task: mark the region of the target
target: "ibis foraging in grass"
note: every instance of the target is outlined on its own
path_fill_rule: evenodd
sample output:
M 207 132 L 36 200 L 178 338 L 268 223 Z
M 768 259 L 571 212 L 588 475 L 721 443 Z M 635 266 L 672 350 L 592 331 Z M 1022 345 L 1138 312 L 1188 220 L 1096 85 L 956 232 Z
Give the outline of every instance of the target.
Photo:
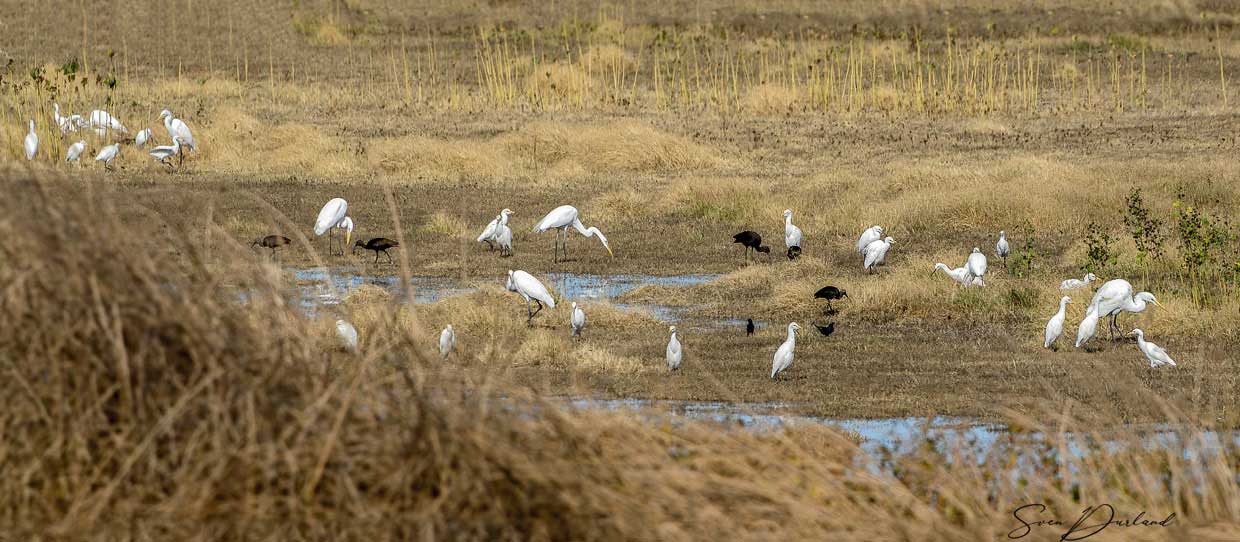
M 1176 362 L 1171 358 L 1163 348 L 1151 342 L 1145 341 L 1143 332 L 1140 328 L 1131 330 L 1130 335 L 1136 335 L 1138 348 L 1144 353 L 1150 363 L 1150 368 L 1158 368 L 1164 366 L 1177 366 Z
M 894 240 L 891 236 L 884 239 L 874 241 L 867 245 L 864 253 L 865 257 L 862 268 L 868 272 L 873 272 L 877 270 L 877 266 L 885 263 L 885 257 L 890 248 L 894 244 Z
M 671 335 L 666 348 L 666 360 L 670 371 L 674 371 L 678 369 L 683 358 L 683 353 L 682 346 L 677 336 L 677 330 L 676 326 L 671 326 L 670 331 Z
M 824 337 L 830 336 L 834 332 L 835 322 L 831 322 L 826 326 L 822 326 L 814 325 L 820 332 Z
M 1066 306 L 1072 302 L 1070 296 L 1063 296 L 1060 301 L 1057 313 L 1050 318 L 1045 328 L 1044 337 L 1044 348 L 1051 348 L 1055 342 L 1062 333 L 1066 317 Z
M 742 245 L 745 249 L 745 254 L 747 261 L 751 250 L 757 252 L 766 253 L 769 262 L 770 256 L 770 248 L 762 245 L 762 236 L 756 232 L 746 230 L 734 235 L 734 242 Z
M 586 324 L 586 316 L 583 310 L 579 307 L 577 303 L 573 301 L 570 319 L 571 335 L 575 337 L 580 336 Z
M 517 270 L 509 270 L 506 288 L 510 291 L 516 292 L 524 298 L 527 306 L 527 323 L 532 322 L 532 318 L 543 308 L 544 304 L 549 308 L 554 309 L 555 301 L 546 287 L 537 279 L 525 271 Z M 537 305 L 538 309 L 531 311 L 530 303 L 531 299 Z
M 452 324 L 448 324 L 441 332 L 439 339 L 439 350 L 443 359 L 446 360 L 456 347 L 456 339 L 454 330 Z
M 71 162 L 78 161 L 86 148 L 86 144 L 84 140 L 79 140 L 68 147 L 66 155 L 66 162 Z
M 866 247 L 871 243 L 872 243 L 883 238 L 883 228 L 877 224 L 863 231 L 856 244 L 856 248 L 857 252 L 864 255 Z
M 823 299 L 827 301 L 827 307 L 826 312 L 832 315 L 835 311 L 832 306 L 831 301 L 848 297 L 847 292 L 834 286 L 828 285 L 820 289 L 814 294 L 814 298 L 819 299 Z
M 352 253 L 355 254 L 358 248 L 375 252 L 375 258 L 373 263 L 377 264 L 380 252 L 387 257 L 390 263 L 395 263 L 388 250 L 399 247 L 399 243 L 394 240 L 382 237 L 376 237 L 364 242 L 360 239 L 353 245 Z
M 783 212 L 785 220 L 785 240 L 788 258 L 791 260 L 799 256 L 801 252 L 802 234 L 801 229 L 792 223 L 792 211 L 788 209 Z
M 35 131 L 35 123 L 33 119 L 29 120 L 29 131 L 24 140 L 24 144 L 23 148 L 25 157 L 29 161 L 33 160 L 37 152 L 39 143 L 39 139 Z
M 332 232 L 346 217 L 348 206 L 347 201 L 342 198 L 333 198 L 321 209 L 316 220 L 314 231 L 316 236 L 328 235 L 329 255 L 334 254 L 332 241 L 333 237 Z M 349 242 L 348 234 L 346 234 L 345 245 Z M 343 246 L 342 244 L 340 254 L 343 255 Z
M 751 319 L 747 319 L 746 332 L 746 336 L 752 336 L 755 330 L 755 326 L 753 320 Z
M 263 237 L 255 239 L 251 245 L 251 249 L 258 247 L 259 248 L 267 248 L 271 250 L 271 258 L 275 258 L 277 248 L 289 245 L 291 242 L 290 238 L 279 235 L 268 235 Z
M 553 229 L 557 230 L 554 251 L 553 262 L 566 261 L 567 257 L 567 236 L 568 228 L 572 227 L 585 237 L 597 237 L 609 254 L 614 258 L 614 254 L 610 248 L 607 239 L 597 227 L 586 228 L 579 219 L 579 211 L 571 205 L 564 205 L 554 209 L 549 213 L 534 227 L 533 232 L 538 233 Z M 563 248 L 564 260 L 559 259 L 561 245 Z
M 1061 282 L 1060 286 L 1060 290 L 1065 292 L 1087 287 L 1090 282 L 1098 280 L 1096 276 L 1092 273 L 1088 273 L 1081 279 L 1067 279 Z
M 116 159 L 119 154 L 120 148 L 120 143 L 113 143 L 115 144 L 104 146 L 95 157 L 95 161 L 103 162 L 105 170 L 110 170 L 112 162 Z
M 772 380 L 781 372 L 787 369 L 793 362 L 796 339 L 796 332 L 801 328 L 795 321 L 788 325 L 788 331 L 787 338 L 777 350 L 773 357 L 772 365 L 772 369 L 770 377 Z

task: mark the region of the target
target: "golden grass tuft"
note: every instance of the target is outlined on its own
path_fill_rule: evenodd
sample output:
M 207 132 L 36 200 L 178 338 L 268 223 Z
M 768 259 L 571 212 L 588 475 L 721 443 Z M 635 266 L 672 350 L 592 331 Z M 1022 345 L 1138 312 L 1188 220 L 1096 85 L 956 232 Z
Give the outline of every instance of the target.
M 746 111 L 759 114 L 788 113 L 792 111 L 801 97 L 797 91 L 782 85 L 768 83 L 756 86 L 750 89 L 741 101 L 742 106 Z
M 463 220 L 457 216 L 448 214 L 441 211 L 432 215 L 420 229 L 424 233 L 428 234 L 441 235 L 455 238 L 464 239 L 472 237 L 472 231 L 469 226 Z
M 501 150 L 486 142 L 464 140 L 446 141 L 417 136 L 407 136 L 378 140 L 370 143 L 367 152 L 371 165 L 391 173 L 436 177 L 458 178 L 501 175 L 507 165 L 507 157 L 502 154 Z
M 545 99 L 553 97 L 557 100 L 554 103 L 566 103 L 570 101 L 574 102 L 578 99 L 590 93 L 594 83 L 590 77 L 579 65 L 562 62 L 557 62 L 549 64 L 541 65 L 525 77 L 524 85 L 527 95 L 543 97 Z

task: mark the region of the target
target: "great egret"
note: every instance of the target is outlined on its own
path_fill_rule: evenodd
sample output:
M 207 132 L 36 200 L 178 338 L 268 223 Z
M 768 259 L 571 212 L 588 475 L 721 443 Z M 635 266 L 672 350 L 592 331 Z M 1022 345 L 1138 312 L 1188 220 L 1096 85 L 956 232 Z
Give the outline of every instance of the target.
M 512 231 L 510 227 L 505 224 L 498 226 L 498 231 L 495 240 L 500 248 L 500 257 L 508 257 L 512 256 Z
M 974 247 L 972 252 L 967 259 L 966 267 L 971 284 L 975 278 L 981 282 L 980 286 L 984 286 L 984 276 L 987 270 L 988 264 L 986 256 L 982 253 L 978 247 Z
M 345 237 L 345 247 L 351 242 L 351 235 L 354 230 L 354 222 L 351 217 L 345 216 L 335 227 L 336 229 L 344 231 Z M 342 252 L 343 254 L 343 247 Z
M 355 327 L 350 323 L 346 321 L 338 319 L 336 325 L 337 332 L 345 349 L 351 352 L 356 352 L 358 348 L 358 333 Z
M 399 247 L 399 243 L 391 239 L 380 237 L 376 237 L 364 242 L 360 239 L 355 243 L 352 249 L 352 254 L 356 254 L 358 248 L 375 252 L 375 258 L 374 263 L 377 264 L 380 253 L 388 257 L 390 263 L 395 263 L 388 250 Z
M 747 318 L 746 333 L 747 336 L 751 336 L 754 334 L 755 328 L 752 318 L 748 319 Z
M 674 371 L 678 369 L 683 358 L 683 353 L 682 346 L 677 337 L 677 328 L 671 325 L 670 330 L 671 335 L 666 350 L 666 360 L 670 371 Z
M 941 270 L 948 276 L 957 282 L 963 287 L 978 286 L 982 285 L 981 278 L 970 277 L 967 268 L 963 267 L 953 269 L 942 263 L 935 263 L 935 271 L 932 271 L 932 274 Z
M 864 231 L 861 235 L 856 244 L 857 253 L 865 254 L 865 249 L 870 244 L 883 238 L 883 228 L 878 225 L 874 225 Z
M 27 160 L 29 161 L 33 160 L 37 152 L 39 143 L 39 139 L 35 131 L 35 122 L 31 119 L 29 122 L 29 131 L 24 140 L 24 153 Z
M 180 119 L 174 117 L 170 110 L 165 109 L 161 113 L 159 118 L 164 121 L 164 125 L 171 139 L 180 138 L 185 148 L 192 151 L 196 151 L 196 142 L 188 126 Z M 183 161 L 183 155 L 180 160 Z
M 610 255 L 614 257 L 614 254 L 610 248 L 607 239 L 597 227 L 586 228 L 579 219 L 578 209 L 570 205 L 564 205 L 554 209 L 549 213 L 534 227 L 533 232 L 538 233 L 553 229 L 557 230 L 553 261 L 559 262 L 560 247 L 563 246 L 564 256 L 567 260 L 567 231 L 570 226 L 586 237 L 597 236 Z
M 1161 306 L 1152 293 L 1146 292 L 1139 292 L 1134 298 L 1132 285 L 1124 279 L 1114 279 L 1103 284 L 1095 293 L 1087 310 L 1096 311 L 1100 317 L 1111 316 L 1109 330 L 1113 339 L 1115 331 L 1119 329 L 1117 320 L 1120 313 L 1125 311 L 1139 313 L 1145 310 L 1148 301 L 1157 306 Z
M 1057 313 L 1051 317 L 1046 326 L 1044 334 L 1044 348 L 1050 348 L 1062 333 L 1066 317 L 1066 305 L 1072 302 L 1070 296 L 1063 296 L 1060 301 Z
M 111 145 L 104 146 L 96 156 L 94 161 L 102 161 L 106 170 L 111 170 L 111 163 L 119 156 L 120 146 L 118 142 Z
M 734 242 L 742 245 L 745 249 L 746 260 L 748 261 L 749 254 L 751 249 L 756 252 L 765 253 L 769 262 L 770 256 L 770 248 L 762 245 L 762 236 L 756 232 L 746 230 L 734 235 Z
M 508 270 L 507 289 L 521 295 L 525 300 L 527 307 L 527 323 L 532 322 L 532 318 L 542 309 L 544 304 L 548 307 L 554 309 L 555 301 L 545 286 L 537 279 L 525 271 L 517 270 Z M 538 306 L 537 310 L 531 311 L 529 304 L 532 299 Z
M 86 144 L 84 140 L 79 140 L 68 147 L 66 155 L 66 161 L 69 162 L 78 161 L 85 150 Z
M 93 110 L 89 117 L 88 125 L 94 128 L 97 134 L 102 137 L 106 136 L 109 131 L 122 133 L 128 133 L 127 128 L 117 119 L 106 111 L 100 110 Z
M 1090 282 L 1098 280 L 1096 276 L 1092 273 L 1088 273 L 1081 279 L 1067 279 L 1061 282 L 1060 286 L 1060 290 L 1065 292 L 1087 287 Z
M 571 334 L 573 336 L 580 336 L 580 335 L 586 324 L 586 316 L 583 310 L 579 307 L 577 303 L 573 301 L 572 306 L 572 310 L 570 318 Z
M 827 309 L 824 311 L 828 314 L 833 314 L 835 311 L 832 306 L 831 301 L 848 297 L 847 292 L 834 286 L 829 285 L 820 289 L 814 294 L 814 298 L 819 299 L 823 299 L 827 301 Z
M 777 350 L 773 358 L 770 378 L 773 379 L 781 372 L 787 369 L 793 362 L 796 338 L 796 332 L 801 328 L 795 321 L 788 325 L 788 331 L 787 338 Z
M 276 249 L 280 247 L 289 245 L 292 241 L 287 237 L 276 235 L 268 235 L 263 237 L 255 239 L 251 245 L 251 249 L 256 247 L 265 248 L 269 248 L 271 251 L 271 256 L 274 260 L 276 253 Z
M 1150 363 L 1150 368 L 1157 368 L 1168 365 L 1171 366 L 1177 366 L 1176 362 L 1171 358 L 1163 348 L 1153 343 L 1144 340 L 1144 332 L 1140 329 L 1133 329 L 1128 335 L 1136 334 L 1137 338 L 1137 346 L 1145 355 Z
M 785 243 L 788 250 L 788 255 L 789 259 L 796 259 L 793 251 L 794 247 L 800 249 L 802 241 L 802 233 L 801 229 L 792 223 L 792 212 L 790 209 L 784 211 L 783 215 L 785 219 Z M 796 254 L 801 253 L 797 249 Z
M 332 243 L 332 229 L 339 225 L 346 216 L 348 208 L 347 201 L 342 198 L 333 198 L 321 209 L 316 220 L 314 231 L 317 237 L 328 234 L 329 254 L 333 254 Z M 349 238 L 347 233 L 346 236 L 345 244 L 349 244 Z M 342 256 L 344 249 L 342 244 L 340 252 Z
M 999 231 L 999 238 L 995 246 L 996 254 L 1003 259 L 1005 264 L 1006 257 L 1010 252 L 1010 247 L 1006 237 L 1005 231 Z
M 884 263 L 886 254 L 894 243 L 893 237 L 887 237 L 884 239 L 874 241 L 867 245 L 864 252 L 865 256 L 862 268 L 871 273 L 876 270 L 877 266 Z
M 456 339 L 454 330 L 452 324 L 448 324 L 441 332 L 439 339 L 439 350 L 443 359 L 446 360 L 456 347 Z
M 507 225 L 509 215 L 514 213 L 510 209 L 505 208 L 484 229 L 481 235 L 477 238 L 477 242 L 483 242 L 487 243 L 490 249 L 494 250 L 494 243 L 497 239 L 499 232 L 499 227 L 503 225 Z
M 824 337 L 829 336 L 833 333 L 834 329 L 835 322 L 831 322 L 826 326 L 822 326 L 814 325 L 820 332 Z
M 151 130 L 148 128 L 140 131 L 136 134 L 135 139 L 135 144 L 138 148 L 142 148 L 151 138 L 152 134 Z
M 181 153 L 182 142 L 180 137 L 173 138 L 173 145 L 169 146 L 158 146 L 147 152 L 156 160 L 170 169 L 174 168 L 168 159 Z

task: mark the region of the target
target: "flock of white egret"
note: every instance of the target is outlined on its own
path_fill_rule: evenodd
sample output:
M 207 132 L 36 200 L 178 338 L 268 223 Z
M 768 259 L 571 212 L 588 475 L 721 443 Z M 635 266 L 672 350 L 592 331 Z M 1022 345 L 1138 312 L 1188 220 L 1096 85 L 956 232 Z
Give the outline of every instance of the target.
M 128 136 L 129 131 L 121 121 L 106 111 L 94 110 L 86 117 L 78 115 L 61 116 L 59 103 L 53 103 L 53 121 L 63 137 L 81 130 L 92 130 L 99 138 L 107 138 L 112 135 Z M 172 145 L 153 147 L 148 153 L 155 160 L 168 167 L 172 167 L 171 159 L 175 157 L 180 165 L 184 159 L 184 150 L 197 151 L 197 145 L 191 130 L 183 120 L 175 117 L 170 110 L 166 109 L 159 114 Z M 23 143 L 24 157 L 31 162 L 37 157 L 40 143 L 34 119 L 30 119 L 28 132 Z M 102 146 L 95 156 L 95 162 L 102 162 L 104 169 L 110 171 L 112 163 L 120 156 L 121 142 Z M 65 157 L 65 162 L 79 162 L 87 148 L 87 141 L 83 139 L 68 145 Z M 139 130 L 132 141 L 139 150 L 153 138 L 150 128 Z

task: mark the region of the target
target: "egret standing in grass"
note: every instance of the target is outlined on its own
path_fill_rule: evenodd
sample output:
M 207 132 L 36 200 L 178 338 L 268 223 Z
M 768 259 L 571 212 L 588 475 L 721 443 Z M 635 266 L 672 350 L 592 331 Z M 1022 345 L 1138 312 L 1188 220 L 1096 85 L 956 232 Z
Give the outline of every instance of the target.
M 864 231 L 861 235 L 856 244 L 857 252 L 864 255 L 866 251 L 866 247 L 870 244 L 883 238 L 883 228 L 878 225 L 874 225 Z
M 496 244 L 500 247 L 500 257 L 511 257 L 513 252 L 512 246 L 513 236 L 511 228 L 505 224 L 498 227 L 498 232 L 495 239 Z
M 334 254 L 332 246 L 332 230 L 340 224 L 342 220 L 346 218 L 348 207 L 347 201 L 342 198 L 333 198 L 321 209 L 316 220 L 314 231 L 316 236 L 328 235 L 329 254 Z M 344 255 L 344 249 L 342 244 L 340 254 Z M 344 243 L 348 244 L 348 237 Z
M 97 135 L 104 138 L 109 132 L 128 133 L 127 128 L 116 118 L 105 111 L 101 110 L 95 110 L 90 113 L 88 125 L 94 128 Z
M 59 104 L 54 102 L 53 116 L 53 120 L 62 133 L 67 133 L 72 126 L 72 131 L 76 131 L 76 126 L 73 126 L 73 123 L 69 117 L 64 117 L 60 115 Z
M 671 335 L 666 350 L 666 360 L 670 371 L 674 371 L 678 369 L 683 358 L 683 353 L 682 346 L 677 336 L 677 328 L 671 325 L 670 330 Z
M 1066 307 L 1071 301 L 1070 296 L 1063 296 L 1060 301 L 1057 313 L 1051 317 L 1046 326 L 1044 334 L 1044 348 L 1051 348 L 1052 346 L 1062 333 L 1066 317 Z
M 572 306 L 572 310 L 570 318 L 571 334 L 572 336 L 576 337 L 580 336 L 586 324 L 586 316 L 583 310 L 579 307 L 577 303 L 573 301 Z
M 163 120 L 167 132 L 170 138 L 175 139 L 180 138 L 185 149 L 192 151 L 196 151 L 196 142 L 187 124 L 180 119 L 174 117 L 170 110 L 165 109 L 161 113 L 159 118 Z M 179 160 L 183 162 L 183 155 L 181 155 Z
M 1010 247 L 1006 237 L 1005 231 L 999 231 L 999 238 L 995 246 L 996 254 L 998 256 L 1002 259 L 1005 265 L 1007 256 L 1010 252 Z
M 1140 329 L 1133 329 L 1128 335 L 1136 334 L 1138 347 L 1145 355 L 1150 363 L 1150 368 L 1158 368 L 1164 366 L 1177 366 L 1176 362 L 1171 358 L 1163 348 L 1153 343 L 1144 340 L 1144 332 Z
M 346 216 L 336 225 L 336 229 L 343 230 L 345 237 L 345 244 L 342 246 L 348 246 L 351 240 L 351 235 L 354 230 L 354 222 L 349 216 Z M 343 253 L 343 247 L 342 249 L 342 255 Z
M 24 153 L 27 160 L 29 161 L 33 160 L 38 150 L 39 140 L 35 130 L 35 123 L 32 118 L 29 122 L 29 131 L 24 140 Z
M 115 144 L 104 146 L 95 157 L 95 161 L 99 162 L 103 162 L 105 170 L 110 170 L 112 162 L 116 159 L 120 151 L 120 143 L 113 143 Z
M 1099 316 L 1095 309 L 1088 309 L 1085 317 L 1079 325 L 1078 328 L 1077 338 L 1074 344 L 1074 348 L 1080 348 L 1095 334 Z
M 66 155 L 66 162 L 71 162 L 78 161 L 86 148 L 86 144 L 84 140 L 79 140 L 68 147 Z
M 787 338 L 777 350 L 773 358 L 772 367 L 770 378 L 773 379 L 781 372 L 787 369 L 793 362 L 796 339 L 796 333 L 801 327 L 795 322 L 789 323 Z
M 884 239 L 874 241 L 867 245 L 864 253 L 865 257 L 862 268 L 868 272 L 876 272 L 877 266 L 885 263 L 885 257 L 890 248 L 894 244 L 894 240 L 891 236 Z
M 182 140 L 177 137 L 173 139 L 173 145 L 169 146 L 158 146 L 152 149 L 149 153 L 156 160 L 170 169 L 174 168 L 168 160 L 173 157 L 179 155 L 181 152 Z
M 1118 316 L 1124 311 L 1136 313 L 1143 312 L 1150 301 L 1156 305 L 1160 305 L 1153 294 L 1146 292 L 1140 292 L 1134 297 L 1133 293 L 1134 289 L 1128 281 L 1121 279 L 1114 279 L 1103 284 L 1095 293 L 1086 312 L 1096 312 L 1099 317 L 1112 317 L 1108 327 L 1112 338 L 1114 338 L 1114 332 L 1118 330 Z M 1086 342 L 1093 333 L 1085 338 Z
M 446 360 L 456 347 L 456 339 L 454 330 L 452 324 L 448 324 L 441 332 L 439 339 L 439 350 L 443 359 Z
M 358 349 L 358 333 L 355 327 L 350 323 L 339 318 L 336 322 L 337 333 L 345 349 L 351 352 L 356 352 Z
M 537 279 L 525 271 L 517 270 L 508 270 L 507 290 L 519 293 L 524 299 L 527 306 L 527 323 L 532 322 L 532 318 L 543 308 L 544 304 L 551 309 L 555 309 L 555 301 L 546 287 Z M 530 303 L 532 299 L 537 305 L 537 309 L 531 312 Z
M 1088 273 L 1081 279 L 1067 279 L 1061 282 L 1060 286 L 1060 290 L 1065 292 L 1087 287 L 1090 282 L 1098 280 L 1096 276 L 1092 273 Z
M 942 263 L 936 263 L 934 272 L 932 270 L 932 275 L 940 270 L 955 281 L 959 283 L 962 287 L 977 286 L 981 286 L 981 278 L 970 278 L 967 268 L 963 267 L 953 269 Z
M 136 134 L 135 139 L 135 144 L 140 150 L 151 138 L 152 134 L 151 130 L 148 128 L 140 131 Z
M 553 262 L 559 262 L 560 247 L 563 246 L 564 259 L 567 259 L 567 232 L 569 227 L 573 227 L 585 237 L 597 237 L 611 256 L 615 257 L 606 238 L 597 227 L 586 228 L 579 219 L 578 209 L 570 205 L 564 205 L 554 209 L 549 213 L 534 227 L 533 232 L 538 233 L 553 229 L 557 230 L 555 244 L 555 253 L 553 257 Z
M 984 287 L 984 276 L 987 270 L 988 264 L 986 256 L 982 253 L 978 247 L 974 247 L 973 251 L 969 256 L 966 263 L 966 268 L 968 272 L 968 277 L 971 284 L 976 279 L 981 282 L 980 285 Z
M 505 207 L 486 227 L 482 233 L 477 239 L 477 242 L 486 242 L 492 251 L 495 247 L 494 242 L 498 241 L 501 226 L 506 226 L 509 219 L 509 215 L 514 213 L 509 209 Z
M 801 253 L 802 233 L 801 229 L 792 223 L 792 216 L 793 214 L 791 210 L 785 210 L 783 214 L 785 221 L 785 241 L 788 252 L 788 259 L 794 259 Z

